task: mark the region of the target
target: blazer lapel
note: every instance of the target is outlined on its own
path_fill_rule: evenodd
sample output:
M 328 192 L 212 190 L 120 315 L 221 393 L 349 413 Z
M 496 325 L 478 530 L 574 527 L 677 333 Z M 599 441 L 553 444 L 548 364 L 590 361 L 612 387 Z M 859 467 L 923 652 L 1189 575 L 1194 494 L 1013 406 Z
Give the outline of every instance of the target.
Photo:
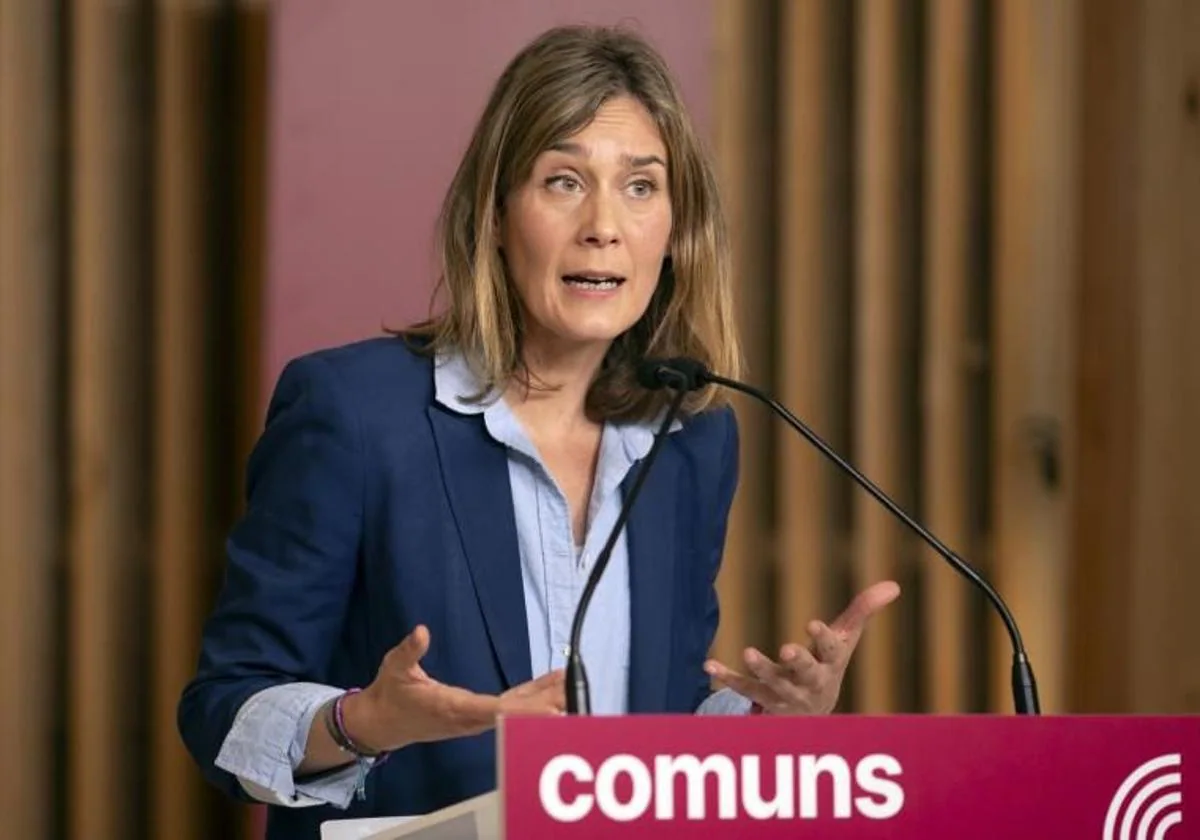
M 475 591 L 485 622 L 492 647 L 507 685 L 511 687 L 531 679 L 531 665 L 518 542 L 513 513 L 506 449 L 487 435 L 482 415 L 464 416 L 451 413 L 432 405 L 428 410 L 450 505 L 463 546 Z
M 676 549 L 675 543 L 678 465 L 669 446 L 658 455 L 627 519 L 631 609 L 631 640 L 629 698 L 629 712 L 661 712 L 665 705 L 669 671 Z M 643 462 L 630 471 L 621 486 L 626 496 Z

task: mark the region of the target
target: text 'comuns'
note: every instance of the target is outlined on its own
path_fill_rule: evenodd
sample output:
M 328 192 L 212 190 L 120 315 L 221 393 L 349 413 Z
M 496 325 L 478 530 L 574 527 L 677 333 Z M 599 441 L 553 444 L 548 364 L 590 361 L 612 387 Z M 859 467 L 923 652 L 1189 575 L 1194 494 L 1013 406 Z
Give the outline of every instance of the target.
M 614 821 L 628 822 L 640 819 L 673 820 L 736 819 L 743 816 L 759 820 L 817 819 L 826 815 L 845 820 L 857 816 L 874 820 L 890 819 L 899 813 L 904 803 L 904 790 L 897 780 L 903 771 L 898 759 L 886 754 L 869 754 L 852 765 L 839 755 L 778 755 L 765 758 L 774 764 L 774 779 L 765 779 L 762 755 L 727 756 L 655 755 L 652 766 L 637 756 L 623 754 L 610 756 L 596 767 L 579 755 L 563 754 L 548 760 L 539 777 L 539 797 L 545 813 L 558 822 L 578 822 L 596 811 Z M 681 787 L 685 802 L 677 802 Z

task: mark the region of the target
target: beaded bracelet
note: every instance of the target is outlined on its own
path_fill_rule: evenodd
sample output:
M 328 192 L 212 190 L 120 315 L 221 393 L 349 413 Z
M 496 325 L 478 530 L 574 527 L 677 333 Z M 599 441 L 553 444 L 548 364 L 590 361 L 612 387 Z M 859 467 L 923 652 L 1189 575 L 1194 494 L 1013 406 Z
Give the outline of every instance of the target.
M 343 708 L 343 703 L 347 697 L 361 692 L 361 688 L 350 688 L 334 700 L 330 714 L 326 716 L 326 723 L 330 736 L 341 749 L 363 759 L 374 759 L 377 765 L 385 762 L 389 754 L 385 751 L 376 752 L 368 750 L 358 745 L 351 737 L 345 727 Z
M 326 728 L 331 737 L 340 749 L 354 755 L 357 768 L 357 775 L 355 785 L 355 797 L 361 801 L 366 799 L 365 786 L 367 774 L 373 766 L 379 766 L 387 760 L 389 753 L 385 751 L 376 753 L 368 751 L 358 746 L 349 735 L 345 728 L 342 704 L 346 697 L 362 691 L 358 688 L 351 688 L 336 698 L 324 717 Z

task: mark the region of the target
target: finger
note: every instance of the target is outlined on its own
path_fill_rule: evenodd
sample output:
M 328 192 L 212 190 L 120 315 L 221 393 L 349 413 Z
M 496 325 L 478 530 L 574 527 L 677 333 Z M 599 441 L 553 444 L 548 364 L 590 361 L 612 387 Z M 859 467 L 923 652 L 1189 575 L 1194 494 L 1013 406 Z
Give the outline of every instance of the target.
M 872 585 L 861 591 L 846 608 L 830 625 L 835 631 L 843 631 L 857 637 L 861 634 L 866 623 L 872 616 L 898 598 L 900 594 L 899 585 L 893 581 L 884 581 Z
M 566 694 L 563 683 L 556 683 L 552 681 L 547 681 L 542 684 L 537 691 L 526 693 L 513 693 L 513 701 L 523 707 L 535 708 L 540 707 L 551 709 L 565 708 L 566 702 Z
M 565 673 L 560 670 L 547 673 L 528 685 L 532 689 L 531 698 L 534 702 L 546 704 L 553 710 L 563 710 L 566 706 Z
M 857 638 L 846 631 L 837 631 L 820 621 L 814 621 L 809 624 L 807 629 L 811 638 L 810 655 L 817 661 L 824 664 L 839 667 L 849 660 L 850 655 L 857 642 Z
M 542 699 L 521 698 L 502 705 L 500 714 L 508 717 L 519 716 L 558 716 L 565 713 L 565 701 L 560 703 Z
M 780 655 L 781 666 L 788 673 L 790 681 L 795 685 L 809 687 L 816 685 L 819 673 L 820 663 L 810 650 L 795 644 L 786 644 L 781 648 Z
M 565 684 L 565 671 L 558 669 L 541 675 L 535 679 L 528 681 L 517 686 L 507 692 L 516 697 L 528 697 L 549 692 L 563 692 Z
M 557 669 L 548 672 L 525 684 L 529 687 L 538 690 L 549 688 L 559 687 L 565 684 L 565 669 Z
M 760 681 L 766 685 L 781 699 L 799 699 L 797 695 L 797 685 L 791 680 L 791 672 L 754 648 L 748 648 L 744 651 L 743 658 L 746 666 Z
M 535 680 L 525 683 L 501 696 L 500 701 L 500 713 L 507 715 L 522 714 L 557 714 L 565 710 L 566 704 L 565 679 L 561 673 L 549 672 Z
M 746 676 L 730 669 L 716 660 L 709 660 L 705 665 L 705 671 L 719 684 L 756 703 L 766 709 L 777 708 L 781 700 L 775 692 L 755 678 Z

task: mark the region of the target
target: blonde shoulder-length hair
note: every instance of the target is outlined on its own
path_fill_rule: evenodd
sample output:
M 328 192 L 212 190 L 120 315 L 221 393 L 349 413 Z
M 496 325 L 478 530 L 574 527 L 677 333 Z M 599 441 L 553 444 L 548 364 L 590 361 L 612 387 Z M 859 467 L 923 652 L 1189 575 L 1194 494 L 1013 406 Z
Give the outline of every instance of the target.
M 481 395 L 501 391 L 515 382 L 535 388 L 521 355 L 522 310 L 499 249 L 499 216 L 508 193 L 529 178 L 537 156 L 586 126 L 605 102 L 619 95 L 633 96 L 650 112 L 668 152 L 668 182 L 673 219 L 669 252 L 656 290 L 642 318 L 613 343 L 587 395 L 586 410 L 591 420 L 646 420 L 658 414 L 670 394 L 648 391 L 636 384 L 636 364 L 645 357 L 690 356 L 724 376 L 738 377 L 742 364 L 735 327 L 728 237 L 720 206 L 715 177 L 665 62 L 643 38 L 622 28 L 573 26 L 550 29 L 523 49 L 500 75 L 444 201 L 438 225 L 437 250 L 441 269 L 434 296 L 445 299 L 442 313 L 401 332 L 426 352 L 460 351 L 482 384 Z M 683 408 L 693 415 L 721 399 L 713 387 L 692 394 Z

